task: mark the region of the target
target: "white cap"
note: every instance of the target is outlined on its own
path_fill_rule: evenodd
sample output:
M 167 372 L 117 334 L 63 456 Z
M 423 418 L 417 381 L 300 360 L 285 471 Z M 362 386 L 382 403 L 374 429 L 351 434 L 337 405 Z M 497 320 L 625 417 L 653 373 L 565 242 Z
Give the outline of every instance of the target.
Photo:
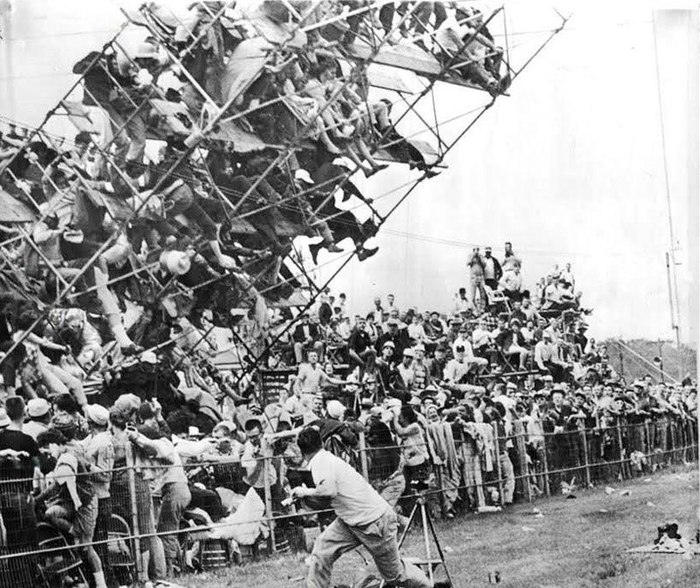
M 339 157 L 333 160 L 333 164 L 340 167 L 344 167 L 351 171 L 358 167 L 348 158 L 343 156 L 344 157 Z
M 337 419 L 342 419 L 346 411 L 346 407 L 342 403 L 337 400 L 329 400 L 326 406 L 326 410 L 329 417 Z
M 105 407 L 95 404 L 91 404 L 86 409 L 86 416 L 88 420 L 94 423 L 99 426 L 106 426 L 109 421 L 109 411 Z
M 296 180 L 302 181 L 306 183 L 311 185 L 315 184 L 314 180 L 311 177 L 308 171 L 304 169 L 299 169 L 295 171 L 294 176 Z

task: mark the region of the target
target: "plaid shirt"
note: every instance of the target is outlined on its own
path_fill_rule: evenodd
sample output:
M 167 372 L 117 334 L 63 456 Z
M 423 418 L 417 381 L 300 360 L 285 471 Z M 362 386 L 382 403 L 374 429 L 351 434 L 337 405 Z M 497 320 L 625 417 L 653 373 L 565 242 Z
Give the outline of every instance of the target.
M 492 331 L 498 326 L 498 318 L 490 314 L 483 314 L 479 320 L 483 322 L 485 330 Z

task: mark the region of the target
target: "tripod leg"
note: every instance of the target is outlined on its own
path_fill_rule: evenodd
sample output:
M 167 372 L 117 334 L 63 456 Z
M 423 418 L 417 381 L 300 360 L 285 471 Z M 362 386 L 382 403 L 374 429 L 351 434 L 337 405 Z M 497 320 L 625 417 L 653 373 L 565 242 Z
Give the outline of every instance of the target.
M 418 511 L 419 506 L 419 502 L 416 502 L 412 510 L 407 523 L 404 529 L 398 542 L 398 548 L 401 548 L 412 525 Z
M 431 562 L 432 558 L 431 555 L 429 535 L 429 524 L 432 530 L 432 523 L 430 520 L 425 503 L 421 501 L 420 506 L 423 531 L 423 535 L 425 548 L 429 579 L 432 585 L 434 582 L 433 566 Z
M 432 519 L 428 515 L 427 519 L 430 527 L 430 531 L 433 537 L 439 557 L 441 561 L 447 578 L 450 586 L 453 586 L 452 580 L 447 566 L 445 562 L 445 557 L 440 544 Z M 431 575 L 431 581 L 434 581 L 432 577 Z

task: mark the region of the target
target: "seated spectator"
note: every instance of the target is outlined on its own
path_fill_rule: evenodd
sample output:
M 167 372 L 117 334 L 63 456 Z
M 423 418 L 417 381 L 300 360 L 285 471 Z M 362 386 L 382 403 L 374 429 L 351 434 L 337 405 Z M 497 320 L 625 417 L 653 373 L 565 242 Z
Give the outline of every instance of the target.
M 317 325 L 311 322 L 308 314 L 304 313 L 301 318 L 301 322 L 295 327 L 292 337 L 294 344 L 294 351 L 296 363 L 299 364 L 303 361 L 303 355 L 305 351 L 313 350 L 317 353 L 320 360 L 323 361 L 324 351 L 324 344 L 321 338 L 321 334 Z
M 542 334 L 542 339 L 535 345 L 534 354 L 534 358 L 536 366 L 541 372 L 549 374 L 554 378 L 554 381 L 559 382 L 563 381 L 568 368 L 567 364 L 560 360 L 558 347 L 552 343 L 552 335 L 546 331 Z

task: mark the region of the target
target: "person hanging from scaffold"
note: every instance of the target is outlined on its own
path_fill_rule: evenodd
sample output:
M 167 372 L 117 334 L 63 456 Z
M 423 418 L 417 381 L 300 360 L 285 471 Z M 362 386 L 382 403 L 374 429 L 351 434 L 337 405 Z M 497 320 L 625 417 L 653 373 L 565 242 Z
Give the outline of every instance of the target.
M 388 586 L 408 588 L 432 588 L 433 584 L 417 566 L 403 562 L 399 554 L 397 538 L 397 516 L 393 509 L 351 465 L 323 449 L 320 431 L 311 425 L 299 433 L 297 443 L 309 468 L 315 487 L 299 486 L 292 489 L 292 497 L 299 499 L 324 499 L 330 501 L 330 507 L 338 517 L 317 538 L 310 557 L 306 583 L 307 588 L 329 588 L 333 564 L 343 554 L 363 545 L 372 556 L 380 574 Z

